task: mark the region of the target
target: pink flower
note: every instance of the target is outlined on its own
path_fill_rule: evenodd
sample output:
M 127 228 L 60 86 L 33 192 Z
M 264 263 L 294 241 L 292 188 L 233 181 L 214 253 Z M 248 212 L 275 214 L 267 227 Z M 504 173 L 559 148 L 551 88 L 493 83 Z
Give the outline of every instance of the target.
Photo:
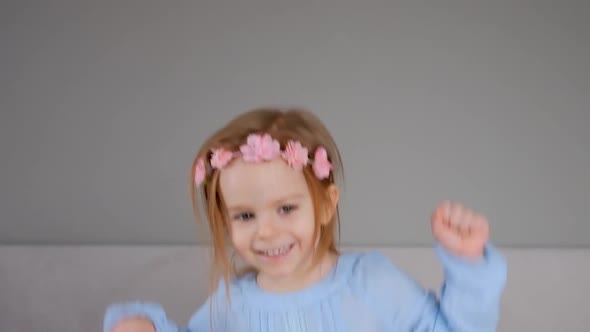
M 322 146 L 316 149 L 313 165 L 313 169 L 315 174 L 319 179 L 323 179 L 328 177 L 330 173 L 332 166 L 327 157 L 327 152 Z
M 214 168 L 221 169 L 223 168 L 232 160 L 233 156 L 233 152 L 222 148 L 218 149 L 214 149 L 211 158 L 210 162 L 212 167 Z
M 203 158 L 202 157 L 198 159 L 195 169 L 194 181 L 197 186 L 200 186 L 204 179 L 206 174 L 206 171 Z
M 308 152 L 307 148 L 303 147 L 299 142 L 289 141 L 282 155 L 286 160 L 290 166 L 297 170 L 301 170 L 305 166 L 307 165 L 308 161 Z
M 277 157 L 281 154 L 279 142 L 273 139 L 269 134 L 265 134 L 262 136 L 255 134 L 250 134 L 247 139 L 247 144 L 242 145 L 240 148 L 244 161 L 254 161 L 254 162 L 266 160 L 271 160 Z

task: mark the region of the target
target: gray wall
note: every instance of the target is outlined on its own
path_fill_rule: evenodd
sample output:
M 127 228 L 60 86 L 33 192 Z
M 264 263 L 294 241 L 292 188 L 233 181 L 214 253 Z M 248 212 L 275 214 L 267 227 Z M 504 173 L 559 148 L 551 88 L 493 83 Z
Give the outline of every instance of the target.
M 490 216 L 495 243 L 507 246 L 590 246 L 590 225 L 586 208 L 590 202 L 590 64 L 590 27 L 587 1 L 434 1 L 430 4 L 414 1 L 327 1 L 321 2 L 279 1 L 110 1 L 3 1 L 0 13 L 0 244 L 187 244 L 203 238 L 202 230 L 194 227 L 188 194 L 189 169 L 193 154 L 208 134 L 240 111 L 263 105 L 296 105 L 310 108 L 326 121 L 340 145 L 345 163 L 346 183 L 342 206 L 342 242 L 348 245 L 413 245 L 431 243 L 428 219 L 432 207 L 443 198 L 459 199 Z

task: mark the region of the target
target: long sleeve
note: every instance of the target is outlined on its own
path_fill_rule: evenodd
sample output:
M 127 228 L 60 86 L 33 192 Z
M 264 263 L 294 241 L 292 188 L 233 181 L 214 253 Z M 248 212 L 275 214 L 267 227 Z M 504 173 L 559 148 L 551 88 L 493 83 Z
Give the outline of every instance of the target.
M 141 317 L 148 319 L 153 323 L 156 332 L 197 332 L 226 331 L 226 320 L 221 318 L 225 318 L 225 291 L 223 281 L 220 281 L 218 288 L 207 300 L 193 315 L 190 320 L 188 326 L 180 326 L 169 318 L 162 306 L 158 303 L 152 302 L 138 302 L 140 301 L 113 304 L 108 307 L 105 314 L 103 328 L 104 332 L 111 332 L 115 324 L 124 318 Z
M 471 261 L 451 255 L 439 246 L 436 247 L 436 253 L 443 267 L 445 279 L 438 298 L 434 292 L 424 289 L 412 278 L 392 264 L 388 258 L 380 254 L 373 254 L 366 258 L 360 280 L 367 300 L 392 330 L 407 331 L 452 332 L 492 332 L 497 330 L 501 297 L 505 285 L 507 268 L 505 260 L 493 246 L 488 244 L 485 248 L 484 258 L 477 261 Z
M 507 266 L 504 257 L 491 245 L 487 245 L 484 252 L 484 256 L 482 260 L 474 262 L 451 255 L 440 247 L 437 247 L 437 254 L 443 266 L 445 277 L 445 281 L 441 290 L 440 311 L 446 323 L 451 326 L 453 331 L 496 331 L 499 324 L 500 304 L 507 277 Z
M 177 324 L 169 319 L 166 313 L 160 304 L 152 302 L 137 302 L 118 303 L 110 305 L 107 309 L 104 317 L 103 330 L 105 332 L 111 332 L 115 325 L 120 321 L 127 318 L 140 317 L 148 319 L 153 323 L 156 332 L 199 332 L 177 326 Z

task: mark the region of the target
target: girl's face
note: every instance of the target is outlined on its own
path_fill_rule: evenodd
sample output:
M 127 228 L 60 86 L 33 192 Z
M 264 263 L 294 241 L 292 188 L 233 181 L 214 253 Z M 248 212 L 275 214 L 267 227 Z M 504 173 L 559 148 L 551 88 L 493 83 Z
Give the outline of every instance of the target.
M 310 268 L 316 241 L 313 237 L 315 219 L 312 198 L 303 172 L 293 169 L 281 159 L 260 163 L 249 163 L 238 158 L 220 173 L 220 187 L 227 209 L 230 227 L 231 239 L 234 248 L 243 260 L 258 270 L 258 279 L 267 283 L 289 288 L 295 281 L 305 277 L 305 272 Z

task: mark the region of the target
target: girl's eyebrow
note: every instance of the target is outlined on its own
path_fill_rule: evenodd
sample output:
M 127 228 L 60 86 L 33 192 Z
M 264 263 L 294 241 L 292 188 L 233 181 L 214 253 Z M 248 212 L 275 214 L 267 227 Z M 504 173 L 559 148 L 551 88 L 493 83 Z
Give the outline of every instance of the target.
M 303 198 L 304 195 L 300 193 L 293 193 L 295 194 L 288 195 L 273 202 L 272 202 L 271 206 L 278 205 L 287 201 L 295 200 Z
M 269 206 L 275 206 L 287 201 L 300 199 L 304 197 L 304 194 L 300 193 L 293 193 L 280 198 L 270 203 Z M 253 209 L 246 204 L 235 204 L 237 205 L 230 206 L 229 205 L 228 210 L 230 212 L 245 211 Z
M 235 212 L 247 210 L 250 209 L 247 206 L 243 205 L 237 205 L 235 206 L 229 207 L 228 210 L 230 212 Z

